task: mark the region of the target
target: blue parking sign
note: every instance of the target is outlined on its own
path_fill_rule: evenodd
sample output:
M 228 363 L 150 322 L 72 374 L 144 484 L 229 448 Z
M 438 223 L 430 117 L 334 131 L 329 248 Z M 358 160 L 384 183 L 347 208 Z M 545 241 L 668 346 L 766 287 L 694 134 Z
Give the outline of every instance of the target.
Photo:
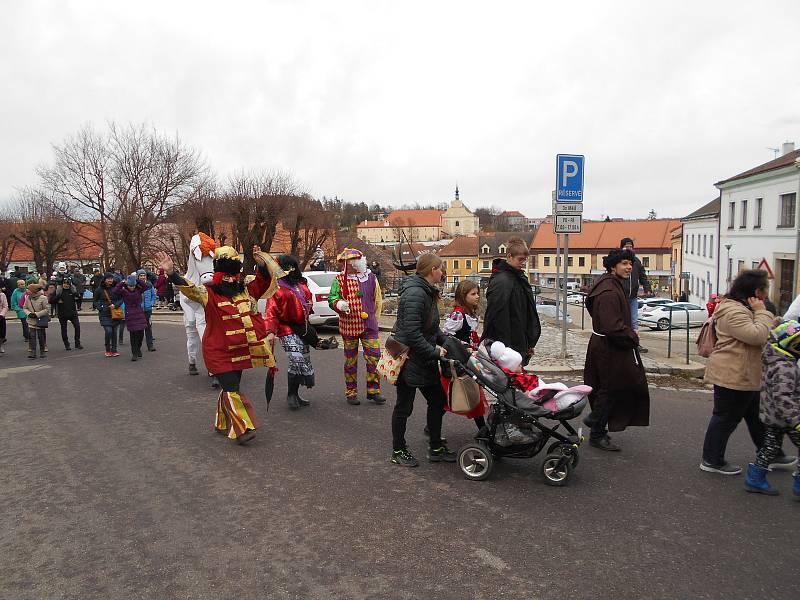
M 584 162 L 585 158 L 583 155 L 557 154 L 557 183 L 556 188 L 557 194 L 555 199 L 559 202 L 583 202 L 584 172 Z

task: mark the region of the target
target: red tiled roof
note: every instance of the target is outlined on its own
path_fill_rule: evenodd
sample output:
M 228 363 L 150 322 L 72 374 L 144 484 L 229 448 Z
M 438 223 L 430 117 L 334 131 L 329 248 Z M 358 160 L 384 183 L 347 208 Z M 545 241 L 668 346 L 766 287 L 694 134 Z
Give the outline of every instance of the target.
M 444 257 L 477 256 L 479 239 L 477 236 L 462 236 L 456 238 L 445 247 L 437 253 L 439 256 Z
M 420 210 L 399 210 L 391 212 L 386 219 L 381 221 L 365 221 L 358 225 L 357 228 L 399 227 L 440 227 L 443 211 L 428 209 Z
M 584 221 L 581 234 L 570 234 L 569 239 L 570 250 L 580 250 L 605 251 L 619 247 L 620 239 L 627 237 L 633 238 L 636 251 L 666 249 L 671 247 L 672 231 L 681 224 L 680 220 L 674 219 L 657 219 L 651 220 L 616 221 L 607 222 L 603 221 Z M 531 246 L 531 250 L 547 250 L 556 248 L 556 240 L 552 224 L 544 223 L 539 226 Z
M 524 219 L 524 215 L 518 211 L 505 211 L 499 216 L 506 217 L 523 217 Z
M 793 165 L 800 156 L 800 150 L 795 150 L 768 162 L 716 183 L 715 187 L 735 180 L 742 179 L 755 175 L 763 173 Z
M 73 261 L 86 261 L 97 260 L 101 253 L 100 238 L 100 230 L 89 223 L 76 223 L 71 225 L 68 247 L 58 260 Z M 33 253 L 29 247 L 17 242 L 8 263 L 19 262 L 33 262 Z

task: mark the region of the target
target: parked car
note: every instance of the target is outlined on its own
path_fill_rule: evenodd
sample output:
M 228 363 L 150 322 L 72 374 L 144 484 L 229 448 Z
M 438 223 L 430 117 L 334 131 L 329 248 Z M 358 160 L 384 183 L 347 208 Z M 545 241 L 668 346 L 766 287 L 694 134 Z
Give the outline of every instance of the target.
M 649 307 L 643 310 L 640 314 L 639 320 L 641 324 L 661 330 L 669 330 L 671 321 L 674 327 L 685 328 L 687 324 L 687 310 L 688 312 L 688 323 L 689 327 L 699 327 L 707 320 L 708 314 L 705 308 L 690 303 L 680 302 Z
M 644 308 L 652 307 L 661 305 L 665 305 L 673 303 L 673 300 L 666 298 L 648 298 L 644 299 L 638 299 L 638 310 L 640 314 Z
M 584 294 L 572 293 L 567 296 L 567 303 L 572 304 L 579 305 L 577 306 L 583 305 L 585 296 Z
M 313 307 L 313 311 L 309 318 L 309 322 L 313 325 L 317 326 L 322 325 L 328 325 L 333 326 L 338 325 L 339 319 L 338 314 L 329 307 L 328 302 L 331 284 L 339 273 L 334 271 L 310 271 L 304 273 L 310 291 L 312 295 Z M 266 305 L 266 301 L 262 299 L 258 301 L 259 310 L 264 313 Z

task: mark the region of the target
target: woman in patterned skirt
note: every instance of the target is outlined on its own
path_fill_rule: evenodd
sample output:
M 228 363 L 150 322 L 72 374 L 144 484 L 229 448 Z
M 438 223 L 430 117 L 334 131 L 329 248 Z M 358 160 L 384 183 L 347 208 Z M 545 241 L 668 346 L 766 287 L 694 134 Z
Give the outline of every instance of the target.
M 280 255 L 277 260 L 279 265 L 287 275 L 278 280 L 278 291 L 270 298 L 266 308 L 265 319 L 268 340 L 273 343 L 276 336 L 280 339 L 281 345 L 288 358 L 288 389 L 287 402 L 290 409 L 295 410 L 310 403 L 299 396 L 298 391 L 301 384 L 310 389 L 314 386 L 314 369 L 311 361 L 309 345 L 303 341 L 300 335 L 308 326 L 308 318 L 313 310 L 312 296 L 301 271 L 298 259 L 291 255 Z M 272 382 L 268 379 L 266 388 L 270 388 Z M 274 373 L 270 372 L 268 377 L 274 379 Z

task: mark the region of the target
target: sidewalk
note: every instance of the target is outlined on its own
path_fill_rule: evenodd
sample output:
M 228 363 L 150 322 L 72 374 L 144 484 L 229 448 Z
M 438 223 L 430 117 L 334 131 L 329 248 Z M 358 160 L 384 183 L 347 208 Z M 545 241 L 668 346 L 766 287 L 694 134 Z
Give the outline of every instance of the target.
M 567 330 L 567 359 L 561 359 L 562 332 L 552 319 L 541 318 L 542 334 L 536 348 L 536 353 L 528 368 L 537 373 L 568 373 L 583 372 L 587 347 L 591 331 L 572 328 Z M 642 356 L 646 372 L 667 375 L 677 375 L 685 377 L 702 377 L 705 371 L 705 364 L 692 359 L 687 366 L 684 354 L 679 356 L 677 352 L 670 358 L 659 348 L 651 347 L 648 353 Z M 395 320 L 394 316 L 382 315 L 379 322 L 382 331 L 391 331 Z M 650 332 L 646 332 L 643 339 L 648 339 Z

